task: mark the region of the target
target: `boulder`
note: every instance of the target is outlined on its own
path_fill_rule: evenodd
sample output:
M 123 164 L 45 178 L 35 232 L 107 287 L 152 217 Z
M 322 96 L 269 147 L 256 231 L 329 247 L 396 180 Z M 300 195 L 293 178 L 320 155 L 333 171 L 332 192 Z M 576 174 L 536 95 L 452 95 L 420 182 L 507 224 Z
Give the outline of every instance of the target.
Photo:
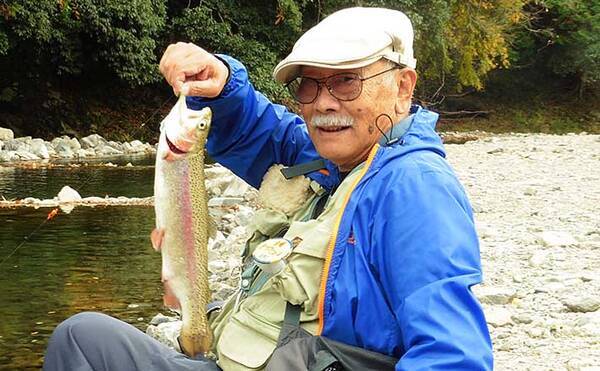
M 485 308 L 485 315 L 487 323 L 495 327 L 501 327 L 512 324 L 512 313 L 507 309 L 501 306 L 492 306 Z
M 549 247 L 557 247 L 564 246 L 577 245 L 577 241 L 572 235 L 567 232 L 557 231 L 545 231 L 538 235 L 539 240 L 544 246 Z
M 160 342 L 177 351 L 177 352 L 181 352 L 179 346 L 177 339 L 181 331 L 182 325 L 182 321 L 178 320 L 170 321 L 161 322 L 155 325 L 152 324 L 146 328 L 146 334 L 154 338 Z
M 17 159 L 18 159 L 15 152 L 13 151 L 0 151 L 0 162 L 4 162 L 13 161 Z
M 583 313 L 590 312 L 594 312 L 600 309 L 600 297 L 597 295 L 584 294 L 584 293 L 579 292 L 576 294 L 561 300 L 562 304 L 566 306 L 571 312 L 579 312 Z
M 11 151 L 26 150 L 28 149 L 25 143 L 22 143 L 22 142 L 15 139 L 4 140 L 4 150 L 7 151 Z
M 108 141 L 98 134 L 92 134 L 81 139 L 81 145 L 83 149 L 95 148 L 101 145 L 105 145 Z
M 79 201 L 82 199 L 80 195 L 77 191 L 72 188 L 68 186 L 64 186 L 61 190 L 57 195 L 59 202 L 68 202 Z
M 69 140 L 69 144 L 71 148 L 74 152 L 76 152 L 80 149 L 82 149 L 82 147 L 80 143 L 77 139 L 78 138 L 72 138 Z
M 42 139 L 38 138 L 32 140 L 31 147 L 31 153 L 42 159 L 49 159 L 50 155 L 45 143 Z
M 505 288 L 489 286 L 475 286 L 473 290 L 482 303 L 489 304 L 500 305 L 509 304 L 512 299 L 516 297 L 516 290 L 509 288 Z
M 250 187 L 247 183 L 240 178 L 236 176 L 234 176 L 231 182 L 227 186 L 223 192 L 223 197 L 242 197 L 247 192 Z
M 14 139 L 14 133 L 11 129 L 5 128 L 0 128 L 0 140 L 2 140 L 2 141 Z
M 40 158 L 34 154 L 26 150 L 20 150 L 16 151 L 16 155 L 17 155 L 19 159 L 24 160 L 39 160 Z
M 75 154 L 70 145 L 68 142 L 64 142 L 57 141 L 55 145 L 54 146 L 56 153 L 60 158 L 72 158 L 76 155 Z
M 109 145 L 104 145 L 106 146 L 101 146 L 100 148 L 96 148 L 96 151 L 97 155 L 102 156 L 110 156 L 123 154 L 124 153 L 120 150 L 116 149 Z

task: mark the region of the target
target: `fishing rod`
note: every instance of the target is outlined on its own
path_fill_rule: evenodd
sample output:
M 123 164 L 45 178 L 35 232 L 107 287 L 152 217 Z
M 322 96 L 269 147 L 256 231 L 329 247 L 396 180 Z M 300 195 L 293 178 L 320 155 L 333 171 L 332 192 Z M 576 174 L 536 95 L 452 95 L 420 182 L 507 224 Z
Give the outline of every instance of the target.
M 60 211 L 60 207 L 56 207 L 50 211 L 45 219 L 35 227 L 33 231 L 29 233 L 29 235 L 25 236 L 21 242 L 12 250 L 10 254 L 5 257 L 0 263 L 0 267 L 13 255 L 33 237 L 43 226 L 53 219 L 58 215 Z M 170 96 L 155 110 L 150 114 L 150 116 L 139 125 L 133 135 L 135 137 L 156 114 L 168 103 L 173 100 L 173 96 Z M 92 180 L 91 174 L 85 178 L 83 182 L 79 184 L 79 190 L 85 186 Z

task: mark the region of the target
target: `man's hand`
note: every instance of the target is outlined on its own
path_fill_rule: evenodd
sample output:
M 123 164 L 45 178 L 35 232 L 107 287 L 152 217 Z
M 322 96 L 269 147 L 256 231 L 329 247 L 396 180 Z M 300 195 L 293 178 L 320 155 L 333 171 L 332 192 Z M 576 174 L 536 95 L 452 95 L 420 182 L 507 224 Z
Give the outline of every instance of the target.
M 162 57 L 160 63 L 160 71 L 167 81 L 173 88 L 174 93 L 178 95 L 182 93 L 187 96 L 197 96 L 209 98 L 217 97 L 222 91 L 226 83 L 229 72 L 228 67 L 220 60 L 210 53 L 196 45 L 189 43 L 177 42 L 179 43 L 169 45 Z

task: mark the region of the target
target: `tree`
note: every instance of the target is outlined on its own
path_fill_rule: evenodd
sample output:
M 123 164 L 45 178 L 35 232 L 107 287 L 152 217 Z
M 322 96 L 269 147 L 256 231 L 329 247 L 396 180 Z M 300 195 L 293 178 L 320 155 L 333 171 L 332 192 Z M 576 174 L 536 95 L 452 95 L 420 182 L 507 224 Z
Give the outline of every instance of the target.
M 128 83 L 139 85 L 158 80 L 155 58 L 156 38 L 163 29 L 166 13 L 164 0 L 137 0 L 133 1 L 115 0 L 98 1 L 90 0 L 5 0 L 0 6 L 0 63 L 13 79 L 20 79 L 26 76 L 35 81 L 39 80 L 48 81 L 59 75 L 67 78 L 87 74 L 99 74 L 103 77 L 110 73 Z
M 302 19 L 301 6 L 292 0 L 265 0 L 252 2 L 226 1 L 208 0 L 191 7 L 170 7 L 173 14 L 169 25 L 170 39 L 174 41 L 185 40 L 196 43 L 212 52 L 229 54 L 243 61 L 249 71 L 251 80 L 261 91 L 272 99 L 280 101 L 286 99 L 287 95 L 282 86 L 272 80 L 272 71 L 277 63 L 292 46 L 300 32 Z
M 408 0 L 392 1 L 328 0 L 306 2 L 308 6 L 318 7 L 317 18 L 304 23 L 314 24 L 325 15 L 342 8 L 350 6 L 368 6 L 383 7 L 400 10 L 407 14 L 412 21 L 415 32 L 415 53 L 417 60 L 417 69 L 421 76 L 418 88 L 419 95 L 427 100 L 432 98 L 436 91 L 443 90 L 447 92 L 459 91 L 466 87 L 471 87 L 479 90 L 483 89 L 486 74 L 495 68 L 509 66 L 509 50 L 511 39 L 510 29 L 521 20 L 523 0 Z
M 543 69 L 552 74 L 574 80 L 581 96 L 587 91 L 595 91 L 599 90 L 600 72 L 600 3 L 596 1 L 578 0 L 548 0 L 540 1 L 536 0 L 526 3 L 525 10 L 528 15 L 527 21 L 520 30 L 520 36 L 516 45 L 514 58 L 516 63 L 523 65 L 528 65 Z

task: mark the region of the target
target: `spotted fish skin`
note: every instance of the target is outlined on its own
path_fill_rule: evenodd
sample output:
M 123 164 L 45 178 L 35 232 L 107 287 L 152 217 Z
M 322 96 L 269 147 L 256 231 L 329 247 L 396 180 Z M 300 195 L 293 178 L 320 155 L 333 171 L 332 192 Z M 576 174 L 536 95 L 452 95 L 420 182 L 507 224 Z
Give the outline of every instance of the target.
M 209 218 L 205 185 L 204 162 L 204 148 L 210 128 L 212 114 L 209 108 L 196 111 L 188 109 L 185 102 L 185 97 L 181 96 L 176 104 L 161 124 L 161 131 L 157 151 L 154 188 L 156 223 L 156 228 L 165 230 L 160 247 L 162 258 L 162 278 L 165 289 L 164 301 L 166 306 L 181 310 L 183 324 L 179 340 L 183 351 L 192 357 L 198 354 L 205 354 L 211 349 L 212 335 L 208 322 L 205 309 L 210 300 L 210 291 L 208 281 L 208 256 L 207 249 L 209 234 Z

